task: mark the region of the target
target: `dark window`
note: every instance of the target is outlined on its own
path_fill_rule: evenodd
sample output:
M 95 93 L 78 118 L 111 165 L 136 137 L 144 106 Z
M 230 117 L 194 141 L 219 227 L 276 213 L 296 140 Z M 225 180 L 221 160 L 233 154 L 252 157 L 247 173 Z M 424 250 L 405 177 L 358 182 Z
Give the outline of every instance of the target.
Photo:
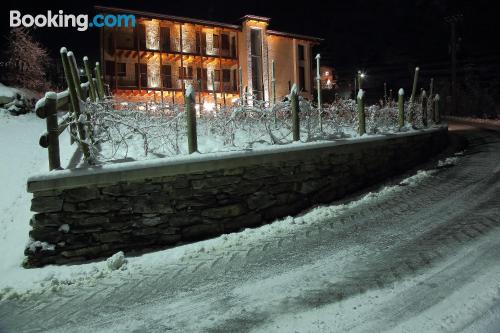
M 163 51 L 170 52 L 171 48 L 170 47 L 170 28 L 168 27 L 160 27 L 161 48 Z
M 305 53 L 304 46 L 302 45 L 298 45 L 298 54 L 299 60 L 305 60 Z
M 201 54 L 201 34 L 198 30 L 196 33 L 196 41 L 195 39 L 196 47 L 196 53 Z
M 207 68 L 203 68 L 202 73 L 203 77 L 202 78 L 202 85 L 204 90 L 207 90 L 208 78 Z
M 180 76 L 182 72 L 184 78 L 187 79 L 193 79 L 193 67 L 182 67 L 184 68 L 179 67 L 179 74 Z
M 238 81 L 237 74 L 237 70 L 235 69 L 233 69 L 232 72 L 233 79 L 232 84 L 233 91 L 237 91 L 238 90 L 237 87 Z
M 117 63 L 117 76 L 125 77 L 126 75 L 126 63 Z
M 299 90 L 306 91 L 305 82 L 305 68 L 303 66 L 299 66 Z
M 113 76 L 115 72 L 115 68 L 114 61 L 105 61 L 105 71 L 106 75 L 111 76 Z
M 138 81 L 138 85 L 140 85 L 140 87 L 147 87 L 148 85 L 147 66 L 147 64 L 140 63 L 138 69 L 138 64 L 135 64 L 135 67 L 136 77 Z
M 197 80 L 196 84 L 196 88 L 199 89 L 200 89 L 202 81 L 202 69 L 198 67 L 197 69 L 196 67 L 196 80 Z
M 206 37 L 206 33 L 204 32 L 202 32 L 201 37 L 201 44 L 202 50 L 201 50 L 202 52 L 200 53 L 205 54 L 206 52 L 206 48 L 207 46 L 206 42 L 207 38 Z
M 231 73 L 229 69 L 223 69 L 222 72 L 223 78 L 223 82 L 230 82 L 231 80 Z
M 163 87 L 169 89 L 167 88 L 172 88 L 172 80 L 171 69 L 171 65 L 162 65 L 162 73 Z
M 235 58 L 237 57 L 237 52 L 236 37 L 232 37 L 231 52 L 232 57 Z
M 143 24 L 139 24 L 137 27 L 138 38 L 139 42 L 139 47 L 141 50 L 145 50 L 146 48 L 145 27 Z
M 221 46 L 222 50 L 226 50 L 229 51 L 230 46 L 229 39 L 229 35 L 225 34 L 222 34 L 221 37 Z
M 220 44 L 219 46 L 219 35 L 215 34 L 213 34 L 213 47 L 215 48 L 219 48 Z
M 219 82 L 220 82 L 220 70 L 216 70 L 218 69 L 214 70 L 214 81 Z

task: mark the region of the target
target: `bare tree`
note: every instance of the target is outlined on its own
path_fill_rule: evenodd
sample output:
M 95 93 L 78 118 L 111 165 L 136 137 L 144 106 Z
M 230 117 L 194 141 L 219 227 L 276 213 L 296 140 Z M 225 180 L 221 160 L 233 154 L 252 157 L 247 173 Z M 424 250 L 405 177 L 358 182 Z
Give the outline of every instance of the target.
M 8 44 L 7 55 L 10 66 L 10 78 L 14 84 L 19 86 L 37 91 L 43 91 L 48 89 L 48 83 L 46 79 L 46 72 L 49 62 L 49 58 L 48 51 L 30 35 L 27 29 L 23 28 L 15 28 L 10 31 L 8 38 Z

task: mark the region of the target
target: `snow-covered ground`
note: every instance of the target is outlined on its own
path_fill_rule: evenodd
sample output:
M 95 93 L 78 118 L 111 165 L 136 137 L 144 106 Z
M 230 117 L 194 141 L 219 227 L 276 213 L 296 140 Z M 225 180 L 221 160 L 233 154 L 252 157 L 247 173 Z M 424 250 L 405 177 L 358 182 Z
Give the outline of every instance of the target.
M 38 141 L 40 134 L 46 131 L 45 121 L 37 117 L 34 113 L 18 116 L 13 116 L 4 111 L 0 111 L 0 155 L 2 159 L 0 166 L 0 251 L 2 255 L 0 262 L 0 290 L 10 281 L 22 281 L 26 270 L 20 266 L 24 257 L 24 247 L 28 241 L 29 221 L 32 215 L 29 208 L 32 195 L 26 192 L 27 179 L 34 173 L 44 172 L 48 171 L 48 161 L 47 150 L 40 147 Z M 63 165 L 69 161 L 74 151 L 74 146 L 69 146 L 69 136 L 65 133 L 60 137 L 61 147 L 61 156 Z
M 47 169 L 46 151 L 37 146 L 38 134 L 44 130 L 44 123 L 31 114 L 24 118 L 0 117 L 0 138 L 14 137 L 16 144 L 1 148 L 4 155 L 8 153 L 11 162 L 1 164 L 3 187 L 0 226 L 2 233 L 0 248 L 4 261 L 0 261 L 0 331 L 87 332 L 196 332 L 200 331 L 247 332 L 372 332 L 376 331 L 409 332 L 498 332 L 500 328 L 500 213 L 497 199 L 500 194 L 498 134 L 471 134 L 472 149 L 441 160 L 428 170 L 354 199 L 314 209 L 300 216 L 291 217 L 257 228 L 163 251 L 123 259 L 120 253 L 107 261 L 71 266 L 52 266 L 26 270 L 20 267 L 29 228 L 29 197 L 24 188 L 28 175 Z M 65 158 L 72 154 L 63 152 Z

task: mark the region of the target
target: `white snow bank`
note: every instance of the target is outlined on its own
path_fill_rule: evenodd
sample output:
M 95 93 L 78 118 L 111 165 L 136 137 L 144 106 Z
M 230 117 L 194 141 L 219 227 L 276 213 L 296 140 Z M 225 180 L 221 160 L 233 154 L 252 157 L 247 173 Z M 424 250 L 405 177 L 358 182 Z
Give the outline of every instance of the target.
M 123 251 L 119 251 L 119 252 L 115 254 L 106 260 L 106 264 L 109 269 L 113 271 L 122 268 L 126 263 L 127 262 Z

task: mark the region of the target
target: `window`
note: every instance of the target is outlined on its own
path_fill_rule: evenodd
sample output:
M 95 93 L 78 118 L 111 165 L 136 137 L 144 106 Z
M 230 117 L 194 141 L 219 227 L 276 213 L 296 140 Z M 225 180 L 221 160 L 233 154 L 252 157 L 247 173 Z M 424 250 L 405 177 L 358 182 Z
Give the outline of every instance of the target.
M 218 69 L 214 70 L 214 81 L 219 82 L 220 82 L 220 70 L 216 70 Z
M 182 72 L 184 79 L 193 79 L 193 67 L 182 67 L 184 68 L 179 67 L 179 76 L 180 76 Z
M 218 48 L 220 47 L 219 42 L 219 35 L 215 34 L 213 34 L 213 46 L 214 48 Z
M 162 73 L 163 87 L 169 89 L 167 88 L 172 88 L 172 82 L 171 69 L 171 65 L 162 65 Z
M 306 91 L 305 80 L 305 70 L 304 66 L 299 66 L 299 89 L 303 91 Z
M 117 76 L 125 77 L 126 75 L 126 63 L 117 63 Z
M 170 52 L 171 48 L 170 47 L 170 31 L 169 27 L 160 27 L 161 48 L 163 51 Z
M 114 63 L 113 61 L 105 61 L 105 74 L 109 76 L 113 76 L 115 72 L 115 68 Z
M 221 46 L 222 50 L 226 50 L 229 51 L 230 45 L 229 40 L 229 36 L 226 34 L 222 34 L 221 37 Z
M 223 69 L 222 72 L 223 78 L 223 82 L 230 82 L 231 80 L 231 71 L 228 69 Z
M 304 45 L 300 45 L 299 43 L 298 48 L 298 54 L 299 60 L 305 60 L 305 54 Z

